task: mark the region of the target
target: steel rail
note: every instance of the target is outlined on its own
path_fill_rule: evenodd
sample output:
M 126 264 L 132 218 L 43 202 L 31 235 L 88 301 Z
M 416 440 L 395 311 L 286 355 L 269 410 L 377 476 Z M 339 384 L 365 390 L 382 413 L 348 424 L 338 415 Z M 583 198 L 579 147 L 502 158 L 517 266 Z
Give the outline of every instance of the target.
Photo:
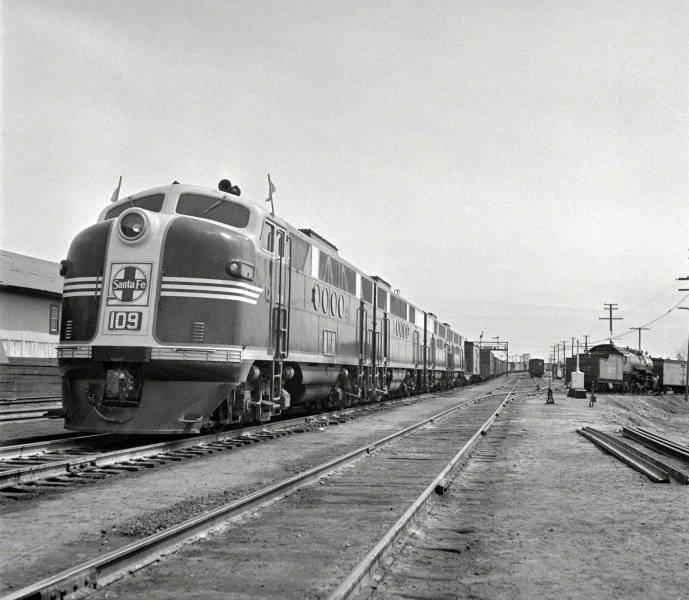
M 5 416 L 11 416 L 21 414 L 25 414 L 41 412 L 46 412 L 47 408 L 45 407 L 19 407 L 13 406 L 8 409 L 0 408 L 0 417 Z M 54 404 L 56 402 L 51 402 Z
M 92 441 L 96 438 L 117 435 L 108 433 L 84 434 L 73 433 L 60 434 L 62 437 L 19 444 L 0 446 L 0 461 L 8 459 L 26 457 L 71 447 L 75 442 Z M 179 442 L 183 439 L 195 440 L 200 443 L 217 435 L 228 435 L 232 433 L 240 435 L 245 432 L 257 429 L 262 431 L 268 426 L 272 427 L 295 423 L 303 423 L 304 415 L 289 420 L 275 421 L 269 424 L 265 424 L 224 431 L 220 434 L 211 434 L 207 437 L 197 434 L 174 440 Z M 316 419 L 339 415 L 347 415 L 352 411 L 376 410 L 380 408 L 387 408 L 400 400 L 389 400 L 374 404 L 367 404 L 306 417 Z M 412 400 L 416 400 L 416 396 Z
M 166 554 L 188 541 L 228 520 L 255 509 L 308 483 L 317 480 L 324 475 L 351 462 L 375 449 L 446 415 L 489 396 L 507 394 L 511 392 L 486 393 L 453 406 L 423 420 L 319 465 L 256 491 L 240 499 L 199 515 L 152 535 L 146 537 L 3 596 L 0 600 L 11 600 L 53 598 L 61 598 L 77 592 L 84 595 L 87 591 L 103 587 L 127 574 L 135 571 L 152 562 L 162 554 Z
M 0 399 L 0 407 L 13 406 L 11 405 L 34 404 L 57 403 L 61 402 L 61 396 L 37 396 L 35 397 L 26 397 L 6 398 Z
M 588 429 L 576 429 L 578 433 L 605 451 L 626 464 L 635 470 L 641 473 L 654 483 L 665 483 L 669 482 L 669 477 L 667 472 L 657 467 L 642 457 L 636 456 L 626 452 L 620 446 L 611 443 L 602 436 L 600 436 Z
M 647 429 L 639 427 L 629 429 L 634 429 L 649 437 L 653 438 L 681 451 L 689 453 L 689 446 L 680 443 L 660 435 Z
M 402 402 L 409 402 L 408 398 L 331 411 L 311 416 L 296 418 L 205 435 L 198 435 L 144 445 L 82 455 L 69 456 L 64 458 L 0 471 L 0 489 L 43 480 L 50 478 L 86 472 L 135 460 L 149 458 L 174 451 L 197 448 L 208 452 L 220 450 L 211 444 L 227 442 L 234 439 L 245 439 L 250 440 L 252 436 L 285 435 L 293 433 L 295 428 L 303 427 L 310 428 L 321 424 L 350 417 L 363 416 L 389 408 L 398 406 Z M 429 394 L 424 394 L 410 399 L 415 403 Z M 492 390 L 482 397 L 499 393 Z
M 618 447 L 624 451 L 650 463 L 660 470 L 665 472 L 677 481 L 684 485 L 689 484 L 689 475 L 679 470 L 668 464 L 658 460 L 653 457 L 622 441 L 607 433 L 591 427 L 583 427 L 582 429 L 592 432 L 608 442 Z
M 47 409 L 45 408 L 33 409 L 24 409 L 20 411 L 12 411 L 0 412 L 0 423 L 22 421 L 40 419 L 49 419 L 50 417 L 45 416 Z
M 329 596 L 329 600 L 341 600 L 347 598 L 353 593 L 360 589 L 363 583 L 391 547 L 394 542 L 405 529 L 437 487 L 457 463 L 482 435 L 488 431 L 503 409 L 521 380 L 521 377 L 510 391 L 506 393 L 506 397 L 499 406 L 453 457 L 442 470 L 376 544 Z
M 689 461 L 689 449 L 669 440 L 648 432 L 633 428 L 623 427 L 623 435 L 659 452 L 680 458 L 685 461 Z
M 88 435 L 68 437 L 6 446 L 0 446 L 0 461 L 16 458 L 39 456 L 46 453 L 58 450 L 62 450 L 71 448 L 80 443 L 97 441 L 108 437 L 112 434 L 90 434 Z

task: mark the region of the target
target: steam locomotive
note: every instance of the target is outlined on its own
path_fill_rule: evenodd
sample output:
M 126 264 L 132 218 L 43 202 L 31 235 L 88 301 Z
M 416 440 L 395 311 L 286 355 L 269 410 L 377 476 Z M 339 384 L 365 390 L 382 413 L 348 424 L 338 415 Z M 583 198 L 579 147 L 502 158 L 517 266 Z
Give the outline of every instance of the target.
M 657 388 L 657 377 L 654 373 L 654 361 L 642 352 L 628 347 L 622 347 L 611 344 L 601 344 L 591 347 L 588 353 L 579 355 L 579 367 L 584 376 L 584 384 L 586 389 L 597 391 L 610 391 L 626 393 L 642 393 L 651 391 Z M 576 369 L 576 357 L 566 358 L 566 378 L 569 379 L 571 372 Z
M 334 245 L 310 229 L 298 229 L 254 203 L 241 200 L 239 189 L 224 179 L 217 190 L 176 183 L 131 195 L 102 210 L 97 222 L 77 234 L 61 267 L 64 283 L 58 357 L 63 379 L 63 412 L 68 430 L 128 433 L 193 433 L 239 423 L 259 423 L 285 412 L 307 407 L 326 409 L 465 384 L 464 338 L 436 316 L 401 297 L 382 277 L 370 276 L 341 257 Z M 487 376 L 506 371 L 498 358 Z

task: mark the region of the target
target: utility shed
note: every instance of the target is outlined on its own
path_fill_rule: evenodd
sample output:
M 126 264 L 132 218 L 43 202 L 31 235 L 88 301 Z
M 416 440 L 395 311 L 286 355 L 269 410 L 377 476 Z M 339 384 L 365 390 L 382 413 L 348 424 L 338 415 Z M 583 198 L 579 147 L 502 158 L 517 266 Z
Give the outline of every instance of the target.
M 56 348 L 59 338 L 60 303 L 62 294 L 63 281 L 59 273 L 59 263 L 49 261 L 7 251 L 0 249 L 0 340 L 3 348 L 0 352 L 0 362 L 17 357 L 28 358 L 56 358 Z

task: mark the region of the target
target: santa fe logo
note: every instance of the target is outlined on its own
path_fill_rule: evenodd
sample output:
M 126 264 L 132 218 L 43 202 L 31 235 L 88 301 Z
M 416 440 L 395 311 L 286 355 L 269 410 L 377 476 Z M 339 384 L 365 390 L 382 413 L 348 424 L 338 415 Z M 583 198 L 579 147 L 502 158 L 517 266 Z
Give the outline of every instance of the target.
M 120 302 L 132 302 L 137 300 L 143 296 L 147 288 L 147 281 L 145 273 L 137 267 L 129 265 L 118 270 L 112 280 L 112 293 Z

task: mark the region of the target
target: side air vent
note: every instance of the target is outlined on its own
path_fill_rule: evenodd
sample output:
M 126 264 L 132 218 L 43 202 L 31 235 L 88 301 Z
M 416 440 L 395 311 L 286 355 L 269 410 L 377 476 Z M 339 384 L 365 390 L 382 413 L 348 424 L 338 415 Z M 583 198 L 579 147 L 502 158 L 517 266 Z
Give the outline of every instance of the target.
M 201 343 L 205 342 L 206 334 L 206 322 L 194 322 L 192 329 L 192 342 L 197 343 Z
M 65 326 L 65 330 L 64 339 L 67 340 L 71 340 L 72 336 L 73 320 L 67 320 Z

